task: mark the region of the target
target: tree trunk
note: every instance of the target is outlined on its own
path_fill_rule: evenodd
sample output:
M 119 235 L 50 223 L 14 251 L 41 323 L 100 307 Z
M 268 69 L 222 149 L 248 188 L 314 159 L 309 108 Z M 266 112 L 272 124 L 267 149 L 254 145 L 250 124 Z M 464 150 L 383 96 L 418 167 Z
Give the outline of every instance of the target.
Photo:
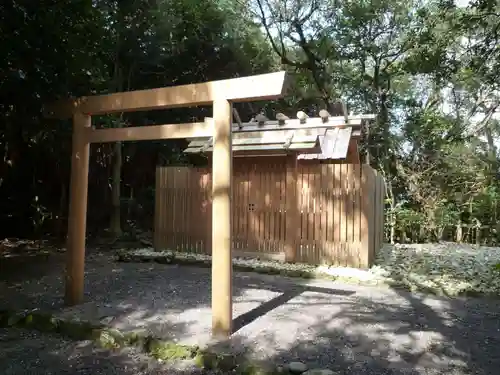
M 495 145 L 495 141 L 491 130 L 490 127 L 486 127 L 484 131 L 485 136 L 486 136 L 488 147 L 488 160 L 490 164 L 491 172 L 493 176 L 496 176 L 498 168 L 497 153 L 497 149 Z
M 390 233 L 390 237 L 389 239 L 391 244 L 395 243 L 396 232 L 396 228 L 397 220 L 395 212 L 396 209 L 396 205 L 391 182 L 386 182 L 386 194 L 390 201 L 390 211 L 388 216 L 389 216 Z M 404 231 L 404 228 L 401 229 Z
M 396 226 L 395 219 L 392 217 L 394 216 L 391 212 L 391 218 L 390 235 L 390 243 L 393 244 L 395 243 L 395 232 Z M 392 207 L 391 208 L 392 210 Z
M 122 234 L 121 225 L 121 208 L 120 191 L 121 179 L 122 157 L 122 142 L 116 142 L 114 146 L 113 158 L 112 175 L 112 208 L 110 220 L 110 231 L 113 236 L 118 237 Z M 117 125 L 117 127 L 121 127 L 121 120 Z
M 67 206 L 66 197 L 67 193 L 66 186 L 64 182 L 61 182 L 61 194 L 59 204 L 57 221 L 56 222 L 56 231 L 55 229 L 56 236 L 58 240 L 64 241 L 65 237 L 65 228 L 63 220 L 64 217 L 66 217 L 65 212 Z
M 461 220 L 459 220 L 456 226 L 456 237 L 455 241 L 458 243 L 461 243 L 462 241 L 462 236 L 463 238 L 462 231 L 462 224 Z
M 121 209 L 120 194 L 122 159 L 122 142 L 116 142 L 113 147 L 112 183 L 111 196 L 111 210 L 110 225 L 109 227 L 111 235 L 118 237 L 122 235 L 121 222 Z M 121 30 L 119 30 L 117 37 L 114 65 L 113 79 L 114 89 L 118 92 L 123 92 L 123 71 L 120 59 L 121 37 Z M 123 111 L 117 121 L 113 124 L 115 128 L 121 128 L 123 121 Z M 121 7 L 118 10 L 119 14 L 118 18 L 120 22 L 125 18 L 121 13 Z

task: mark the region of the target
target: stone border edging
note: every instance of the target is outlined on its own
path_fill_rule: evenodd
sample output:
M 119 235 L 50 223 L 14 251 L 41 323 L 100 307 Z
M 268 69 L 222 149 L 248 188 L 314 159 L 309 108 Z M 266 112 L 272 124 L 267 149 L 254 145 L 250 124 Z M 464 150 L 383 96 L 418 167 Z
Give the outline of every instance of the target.
M 450 297 L 479 297 L 500 298 L 498 294 L 489 294 L 481 293 L 469 290 L 463 290 L 456 294 L 448 294 L 444 290 L 416 284 L 404 279 L 399 280 L 388 278 L 382 278 L 370 280 L 363 280 L 353 277 L 349 277 L 337 275 L 332 275 L 319 271 L 315 266 L 306 264 L 282 263 L 278 263 L 270 265 L 270 261 L 258 261 L 268 265 L 250 265 L 249 262 L 238 258 L 233 258 L 233 268 L 235 271 L 250 272 L 269 275 L 277 275 L 294 278 L 327 280 L 332 281 L 343 282 L 347 284 L 370 286 L 388 287 L 405 290 L 411 292 L 421 292 L 439 296 Z M 147 263 L 152 262 L 162 264 L 168 264 L 184 266 L 193 266 L 205 268 L 211 268 L 211 257 L 203 254 L 195 254 L 173 251 L 165 251 L 155 252 L 153 249 L 122 249 L 117 252 L 116 257 L 116 261 L 130 263 Z M 145 254 L 145 250 L 149 253 Z
M 124 333 L 117 329 L 108 327 L 103 324 L 95 324 L 85 321 L 58 318 L 51 314 L 35 310 L 0 310 L 0 328 L 18 328 L 60 335 L 76 341 L 90 340 L 101 348 L 113 350 L 128 347 L 134 347 L 146 354 L 158 360 L 166 361 L 185 360 L 193 360 L 196 367 L 206 370 L 218 371 L 224 373 L 232 373 L 236 375 L 329 375 L 336 374 L 328 369 L 308 369 L 307 365 L 301 362 L 291 362 L 282 366 L 269 366 L 265 368 L 250 362 L 235 354 L 218 353 L 201 349 L 197 346 L 181 345 L 173 342 L 134 332 Z
M 216 353 L 193 346 L 181 345 L 174 342 L 135 332 L 124 333 L 117 329 L 108 327 L 102 324 L 96 325 L 85 321 L 59 319 L 49 313 L 42 312 L 36 310 L 0 310 L 0 328 L 18 328 L 37 331 L 50 334 L 57 334 L 70 339 L 78 341 L 90 340 L 101 348 L 108 349 L 117 349 L 129 347 L 134 347 L 148 355 L 162 361 L 187 360 L 193 360 L 197 367 L 208 370 L 217 370 L 225 372 L 232 372 L 243 375 L 269 375 L 276 374 L 278 370 L 266 371 L 259 367 L 242 360 L 237 355 Z M 278 373 L 287 373 L 283 371 Z
M 360 279 L 339 276 L 335 276 L 324 273 L 318 271 L 315 266 L 304 264 L 281 263 L 274 266 L 266 265 L 261 266 L 244 264 L 246 262 L 241 262 L 236 257 L 233 261 L 233 269 L 237 271 L 246 272 L 253 272 L 261 274 L 274 275 L 306 279 L 322 279 L 336 281 L 350 280 L 351 282 L 363 284 L 377 285 L 380 283 L 358 280 Z M 153 262 L 161 264 L 167 264 L 191 266 L 195 266 L 205 268 L 211 268 L 211 257 L 203 255 L 203 259 L 197 258 L 201 254 L 193 254 L 169 251 L 167 252 L 158 252 L 158 255 L 150 254 L 146 255 L 142 254 L 136 254 L 137 250 L 122 250 L 117 253 L 116 259 L 118 262 L 137 263 L 144 263 Z M 262 263 L 272 263 L 266 260 Z

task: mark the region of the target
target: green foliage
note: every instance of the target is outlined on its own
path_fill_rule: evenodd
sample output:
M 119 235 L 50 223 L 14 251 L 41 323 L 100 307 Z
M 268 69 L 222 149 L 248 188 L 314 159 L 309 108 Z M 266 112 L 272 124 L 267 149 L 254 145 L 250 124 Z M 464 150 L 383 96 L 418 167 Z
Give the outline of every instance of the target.
M 2 197 L 0 235 L 23 237 L 62 230 L 63 236 L 67 214 L 71 129 L 70 122 L 43 119 L 41 109 L 56 98 L 149 88 L 231 77 L 267 71 L 275 67 L 275 60 L 264 37 L 244 6 L 236 2 L 211 0 L 203 2 L 187 0 L 149 2 L 144 0 L 110 1 L 99 0 L 92 2 L 52 2 L 48 5 L 16 1 L 0 5 L 0 42 L 4 57 L 0 63 L 0 155 L 0 193 Z M 146 191 L 154 185 L 155 164 L 204 162 L 195 158 L 191 160 L 181 153 L 186 141 L 131 143 L 123 145 L 123 185 L 128 185 L 136 192 Z M 89 179 L 90 229 L 100 229 L 108 223 L 109 210 L 101 209 L 111 205 L 109 186 L 113 145 L 94 145 L 91 151 L 91 174 Z M 94 124 L 98 127 L 112 127 L 118 125 L 139 125 L 159 123 L 186 122 L 209 115 L 206 108 L 150 112 L 95 117 Z M 150 197 L 143 205 L 151 207 Z M 242 116 L 247 116 L 243 107 Z
M 275 102 L 236 105 L 242 118 L 247 119 L 261 109 L 271 114 L 279 110 L 292 116 L 298 109 L 316 111 L 342 98 L 354 113 L 375 113 L 378 117 L 360 146 L 363 153 L 369 153 L 368 161 L 383 173 L 387 182 L 387 240 L 393 240 L 395 232 L 405 232 L 406 240 L 435 240 L 444 235 L 448 226 L 479 223 L 496 228 L 499 208 L 498 139 L 500 134 L 498 84 L 500 66 L 498 2 L 482 0 L 462 9 L 447 1 L 336 1 L 208 0 L 114 1 L 102 0 L 90 2 L 48 2 L 44 4 L 16 1 L 0 5 L 0 43 L 4 57 L 0 62 L 0 155 L 1 235 L 21 237 L 54 233 L 64 237 L 67 217 L 71 127 L 70 121 L 47 120 L 41 115 L 43 106 L 56 98 L 167 86 L 271 71 L 285 67 L 293 76 L 288 98 Z M 110 184 L 122 186 L 123 217 L 150 228 L 153 212 L 155 165 L 204 165 L 206 158 L 183 155 L 184 139 L 164 142 L 133 142 L 122 145 L 121 181 L 112 178 L 113 145 L 92 146 L 89 186 L 89 230 L 100 231 L 108 224 L 111 210 Z M 210 108 L 190 108 L 95 117 L 96 127 L 108 127 L 192 121 L 210 115 Z M 494 230 L 485 241 L 496 242 Z

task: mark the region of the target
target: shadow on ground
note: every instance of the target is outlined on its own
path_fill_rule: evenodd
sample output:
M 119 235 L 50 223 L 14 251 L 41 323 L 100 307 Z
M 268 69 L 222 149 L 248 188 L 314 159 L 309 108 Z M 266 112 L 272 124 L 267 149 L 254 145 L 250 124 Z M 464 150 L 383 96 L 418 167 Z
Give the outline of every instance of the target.
M 104 257 L 88 262 L 86 284 L 86 303 L 69 309 L 62 306 L 62 267 L 56 272 L 57 267 L 36 279 L 5 281 L 0 283 L 0 309 L 8 306 L 20 308 L 37 307 L 54 310 L 58 315 L 94 320 L 109 318 L 110 324 L 125 330 L 147 330 L 164 337 L 191 344 L 201 343 L 216 349 L 223 345 L 264 363 L 281 363 L 299 359 L 312 367 L 328 368 L 340 373 L 359 374 L 496 374 L 500 364 L 500 301 L 484 299 L 445 299 L 395 290 L 343 285 L 327 282 L 308 283 L 280 277 L 239 273 L 235 273 L 234 288 L 234 335 L 229 343 L 217 344 L 210 343 L 210 270 L 152 264 L 114 264 Z M 33 339 L 19 337 L 19 333 L 9 332 L 10 339 L 0 339 L 0 346 L 11 351 L 0 350 L 0 367 L 10 369 L 13 363 L 30 363 L 40 371 L 62 374 L 75 368 L 74 373 L 109 373 L 113 367 L 123 374 L 191 374 L 197 371 L 191 367 L 183 368 L 178 365 L 160 364 L 132 352 L 97 351 L 87 343 L 67 343 L 59 338 L 38 337 Z M 5 374 L 25 374 L 27 367 L 15 366 Z
M 500 275 L 496 267 L 500 262 L 500 255 L 499 248 L 481 247 L 464 243 L 460 244 L 445 242 L 417 244 L 387 244 L 377 253 L 377 262 L 381 267 L 385 276 L 413 289 L 452 296 L 459 294 L 473 296 L 489 295 L 495 298 L 499 297 L 499 285 Z

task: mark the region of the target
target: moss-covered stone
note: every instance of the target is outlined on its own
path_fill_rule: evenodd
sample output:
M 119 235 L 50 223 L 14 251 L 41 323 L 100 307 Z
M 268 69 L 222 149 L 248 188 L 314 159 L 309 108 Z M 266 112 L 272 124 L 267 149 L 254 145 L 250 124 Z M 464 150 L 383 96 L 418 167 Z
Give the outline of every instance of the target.
M 137 347 L 143 349 L 145 346 L 147 337 L 143 334 L 138 332 L 126 332 L 128 333 L 124 333 L 124 346 Z
M 260 366 L 250 363 L 246 363 L 239 366 L 236 372 L 239 375 L 272 375 L 277 374 L 277 372 L 272 370 L 266 369 Z
M 208 370 L 217 370 L 225 372 L 230 372 L 237 369 L 239 362 L 237 356 L 231 354 L 227 354 L 217 353 L 206 351 L 199 351 L 195 357 L 195 364 L 199 367 Z
M 88 322 L 82 321 L 60 320 L 57 328 L 57 332 L 66 337 L 76 340 L 92 340 L 95 334 L 95 330 L 104 328 L 101 326 L 95 326 Z
M 25 328 L 29 328 L 37 330 L 43 332 L 57 332 L 61 321 L 50 314 L 44 313 L 39 313 L 31 312 L 33 313 L 28 313 L 22 322 Z
M 281 270 L 277 268 L 267 267 L 263 267 L 262 272 L 263 273 L 273 275 L 279 275 Z
M 164 264 L 171 264 L 173 261 L 173 257 L 168 255 L 160 255 L 162 256 L 158 256 L 155 260 L 157 263 Z
M 204 368 L 204 358 L 203 353 L 199 352 L 197 352 L 194 358 L 194 365 L 198 367 L 199 368 Z
M 13 312 L 10 316 L 8 321 L 8 325 L 11 326 L 23 326 L 24 321 L 27 313 L 26 311 L 20 311 L 16 312 Z
M 265 370 L 258 366 L 245 363 L 235 355 L 229 354 L 214 353 L 206 350 L 201 350 L 196 346 L 181 345 L 170 341 L 165 341 L 136 331 L 124 333 L 117 329 L 106 327 L 102 325 L 95 325 L 85 321 L 59 319 L 50 314 L 32 311 L 20 311 L 0 310 L 0 327 L 14 326 L 41 331 L 60 334 L 66 337 L 76 340 L 92 340 L 99 346 L 106 349 L 114 349 L 122 347 L 137 347 L 153 357 L 165 361 L 194 359 L 195 364 L 201 368 L 227 373 L 231 372 L 243 375 L 272 375 L 277 372 Z
M 217 368 L 217 355 L 214 353 L 206 352 L 202 352 L 198 354 L 197 358 L 197 362 L 201 368 L 209 370 L 212 370 Z
M 155 338 L 150 338 L 147 342 L 146 351 L 155 358 L 160 359 L 165 361 L 172 360 L 176 360 L 189 359 L 194 357 L 196 353 L 193 352 L 193 348 L 188 346 L 180 345 L 172 342 L 160 340 Z
M 218 357 L 217 365 L 217 369 L 218 369 L 224 372 L 228 372 L 234 370 L 238 365 L 238 361 L 237 357 L 231 354 L 219 354 Z
M 109 330 L 105 329 L 97 329 L 93 331 L 92 338 L 94 342 L 102 348 L 109 349 L 113 349 L 121 347 L 121 346 L 117 339 L 113 336 Z
M 253 272 L 255 269 L 255 267 L 248 266 L 244 265 L 237 265 L 237 264 L 233 266 L 234 269 L 238 271 L 245 272 Z

